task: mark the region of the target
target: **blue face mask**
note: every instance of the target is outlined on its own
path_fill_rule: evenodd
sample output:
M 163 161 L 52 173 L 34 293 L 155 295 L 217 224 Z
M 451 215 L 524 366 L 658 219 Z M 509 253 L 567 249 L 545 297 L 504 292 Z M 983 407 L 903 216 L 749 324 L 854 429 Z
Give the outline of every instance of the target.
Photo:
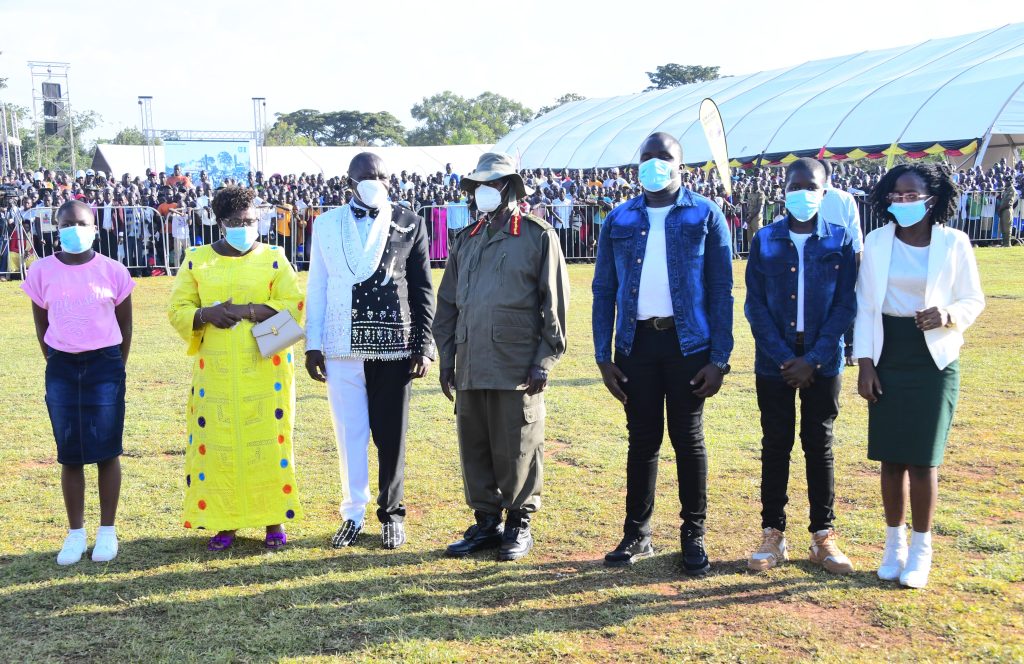
M 914 202 L 900 203 L 890 203 L 888 210 L 894 217 L 898 225 L 905 228 L 913 226 L 921 221 L 927 213 L 926 203 L 931 197 Z
M 225 238 L 228 244 L 240 252 L 245 253 L 250 249 L 255 242 L 258 236 L 257 228 L 253 225 L 241 227 L 230 227 L 225 229 Z
M 91 248 L 96 236 L 96 230 L 94 226 L 76 226 L 63 227 L 59 229 L 59 237 L 62 250 L 72 254 L 79 254 L 83 253 Z
M 787 210 L 797 221 L 804 222 L 808 221 L 818 213 L 823 194 L 822 190 L 798 190 L 785 193 L 785 205 Z
M 659 159 L 653 158 L 641 163 L 639 167 L 639 180 L 645 190 L 651 192 L 658 192 L 664 190 L 671 184 L 674 170 L 670 162 Z

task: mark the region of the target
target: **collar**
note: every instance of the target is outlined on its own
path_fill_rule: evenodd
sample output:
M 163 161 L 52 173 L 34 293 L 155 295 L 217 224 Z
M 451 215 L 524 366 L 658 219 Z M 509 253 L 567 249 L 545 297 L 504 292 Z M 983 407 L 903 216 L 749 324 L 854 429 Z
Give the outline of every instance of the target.
M 681 186 L 675 202 L 671 207 L 694 207 L 696 204 L 693 198 L 693 194 L 686 186 Z M 629 201 L 630 209 L 637 210 L 646 207 L 645 197 L 642 193 Z
M 789 216 L 784 219 L 774 223 L 769 226 L 770 232 L 769 238 L 773 240 L 789 240 L 790 227 L 789 226 Z M 820 238 L 827 238 L 833 235 L 828 223 L 823 220 L 819 210 L 817 223 L 811 234 Z
M 522 218 L 521 213 L 517 207 L 513 212 L 510 218 L 499 232 L 504 232 L 517 238 L 521 234 Z M 470 238 L 478 235 L 487 225 L 489 221 L 489 216 L 485 214 L 473 227 L 470 233 Z

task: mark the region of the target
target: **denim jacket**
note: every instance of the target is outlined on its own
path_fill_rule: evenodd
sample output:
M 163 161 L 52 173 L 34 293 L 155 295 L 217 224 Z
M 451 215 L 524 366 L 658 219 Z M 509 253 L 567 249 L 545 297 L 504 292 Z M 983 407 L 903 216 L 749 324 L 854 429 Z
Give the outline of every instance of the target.
M 843 227 L 829 223 L 818 225 L 804 245 L 804 358 L 816 368 L 816 373 L 824 377 L 836 377 L 843 369 L 843 335 L 855 318 L 857 266 L 851 239 Z M 780 367 L 785 361 L 795 357 L 798 279 L 798 253 L 790 238 L 789 218 L 772 223 L 760 230 L 752 240 L 746 270 L 747 293 L 744 310 L 755 340 L 755 371 L 757 375 L 777 377 L 781 375 Z
M 733 315 L 733 280 L 729 229 L 721 209 L 707 198 L 682 188 L 665 221 L 668 277 L 677 336 L 682 354 L 687 355 L 710 349 L 710 360 L 727 363 L 733 347 L 732 325 Z M 592 289 L 593 293 L 592 323 L 596 362 L 611 362 L 613 325 L 615 349 L 627 355 L 631 352 L 636 331 L 639 285 L 650 223 L 647 215 L 645 198 L 642 194 L 613 209 L 601 227 Z

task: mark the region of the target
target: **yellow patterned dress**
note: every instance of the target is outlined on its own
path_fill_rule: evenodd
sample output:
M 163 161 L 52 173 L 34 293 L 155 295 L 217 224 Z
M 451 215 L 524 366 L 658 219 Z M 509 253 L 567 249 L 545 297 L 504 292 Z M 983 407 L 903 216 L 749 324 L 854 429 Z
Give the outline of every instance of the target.
M 270 358 L 262 358 L 251 332 L 252 324 L 245 319 L 229 330 L 208 325 L 193 332 L 193 318 L 198 307 L 208 307 L 232 298 L 235 304 L 265 304 L 278 311 L 288 310 L 299 323 L 305 303 L 295 273 L 281 248 L 259 244 L 248 255 L 228 258 L 215 252 L 209 245 L 189 249 L 176 278 L 169 308 L 169 320 L 188 345 L 188 355 L 193 356 L 192 385 L 187 407 L 187 437 L 185 473 L 184 527 L 217 531 L 285 524 L 302 516 L 295 478 L 292 438 L 295 402 L 294 379 L 295 355 L 291 347 Z

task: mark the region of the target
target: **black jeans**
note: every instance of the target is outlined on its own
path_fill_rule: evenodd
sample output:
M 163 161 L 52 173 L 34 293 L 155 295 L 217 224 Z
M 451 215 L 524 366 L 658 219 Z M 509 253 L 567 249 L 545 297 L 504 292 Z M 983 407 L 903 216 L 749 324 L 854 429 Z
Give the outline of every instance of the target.
M 378 518 L 381 523 L 405 521 L 406 508 L 403 503 L 406 438 L 411 387 L 410 367 L 411 359 L 395 360 L 368 360 L 364 362 L 364 371 L 368 401 L 368 413 L 372 439 L 378 453 Z
M 841 385 L 841 374 L 834 377 L 817 376 L 809 387 L 799 390 L 800 402 L 800 437 L 805 459 L 809 505 L 810 533 L 833 527 L 834 492 L 833 423 L 839 412 L 839 397 Z M 761 459 L 762 463 L 761 495 L 762 507 L 762 528 L 772 527 L 783 532 L 786 528 L 785 506 L 788 502 L 787 492 L 791 451 L 794 445 L 795 427 L 795 399 L 797 390 L 791 387 L 780 378 L 758 375 L 756 379 L 756 390 L 763 434 Z
M 676 329 L 658 331 L 638 326 L 630 356 L 616 352 L 615 363 L 629 380 L 622 386 L 627 396 L 626 413 L 629 445 L 627 461 L 626 514 L 624 532 L 627 536 L 650 535 L 650 520 L 653 513 L 660 446 L 664 436 L 666 411 L 669 438 L 675 451 L 683 534 L 703 534 L 707 505 L 707 462 L 703 429 L 703 399 L 695 396 L 690 381 L 709 361 L 709 350 L 686 356 L 681 355 Z

